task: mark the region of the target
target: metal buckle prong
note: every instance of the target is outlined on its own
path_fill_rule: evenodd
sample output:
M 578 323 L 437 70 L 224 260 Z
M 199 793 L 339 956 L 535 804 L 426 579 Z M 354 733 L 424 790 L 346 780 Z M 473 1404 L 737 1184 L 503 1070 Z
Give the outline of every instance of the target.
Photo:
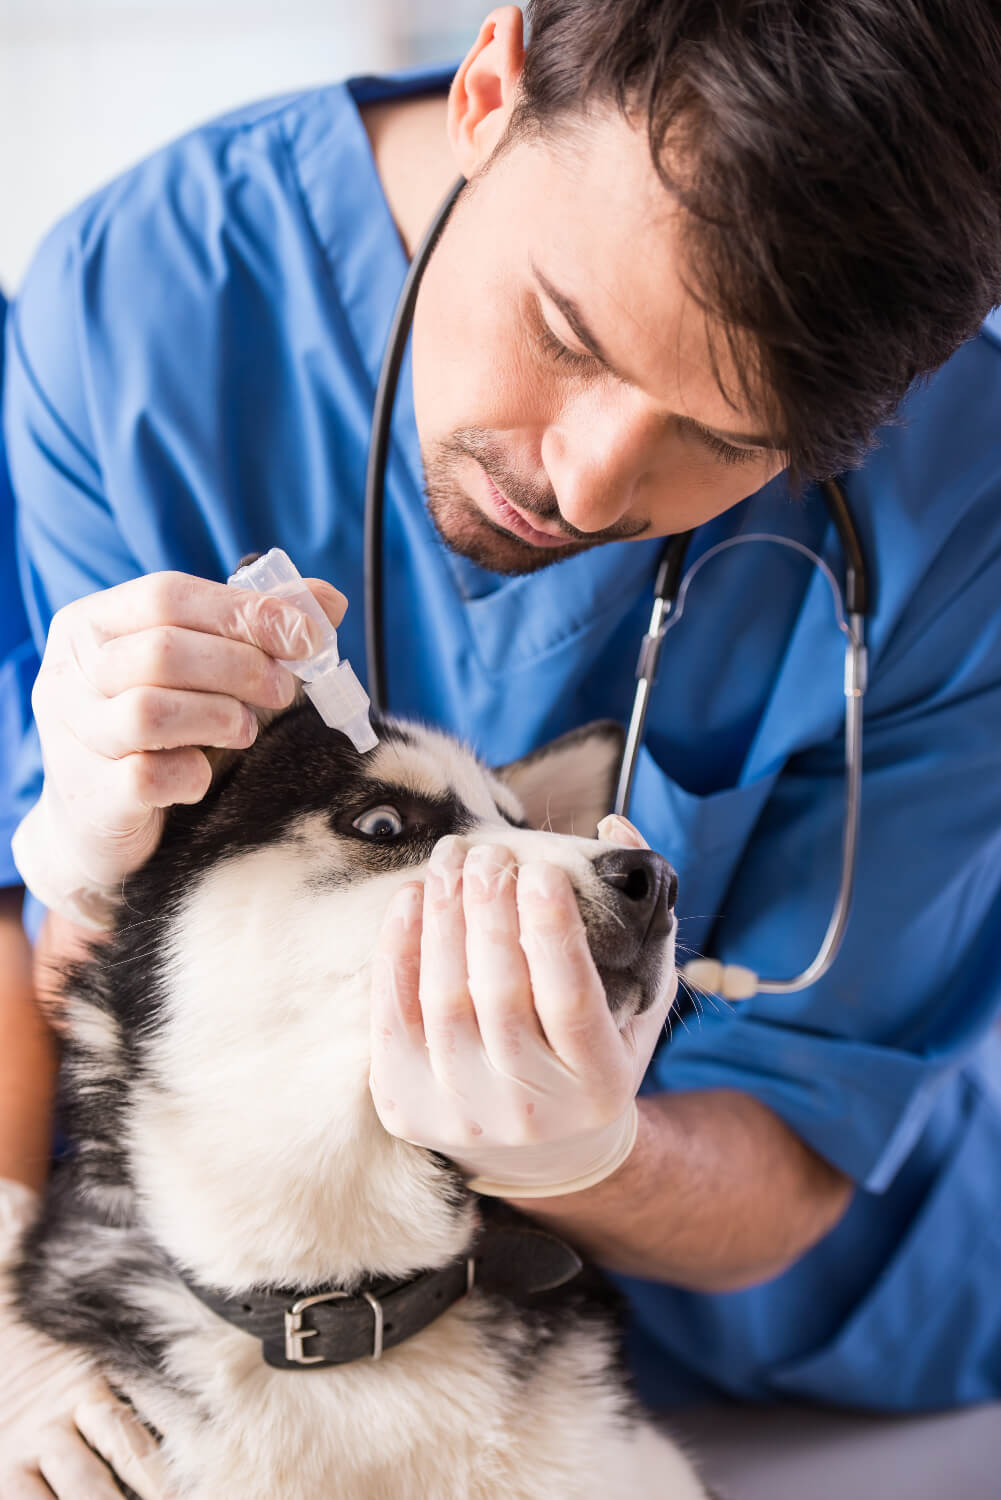
M 317 1294 L 300 1299 L 284 1314 L 285 1330 L 285 1358 L 291 1363 L 307 1365 L 325 1362 L 323 1356 L 308 1356 L 303 1353 L 303 1340 L 317 1335 L 318 1329 L 303 1329 L 302 1324 L 302 1316 L 305 1310 L 317 1304 L 346 1298 L 349 1294 L 343 1290 L 336 1290 L 322 1294 Z

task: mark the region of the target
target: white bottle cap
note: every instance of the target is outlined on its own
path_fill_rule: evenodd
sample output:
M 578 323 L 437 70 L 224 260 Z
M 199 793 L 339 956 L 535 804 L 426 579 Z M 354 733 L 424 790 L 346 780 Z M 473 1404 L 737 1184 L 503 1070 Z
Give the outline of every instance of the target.
M 358 751 L 368 751 L 377 745 L 378 741 L 369 721 L 370 701 L 349 663 L 341 660 L 337 666 L 308 682 L 304 690 L 326 723 L 346 733 Z
M 229 585 L 271 595 L 293 603 L 319 627 L 323 637 L 323 644 L 318 652 L 306 659 L 286 660 L 282 663 L 306 684 L 305 691 L 328 726 L 345 733 L 360 753 L 376 748 L 378 741 L 369 721 L 370 699 L 349 664 L 339 659 L 336 630 L 288 556 L 281 548 L 274 548 L 253 562 L 237 570 L 228 580 Z

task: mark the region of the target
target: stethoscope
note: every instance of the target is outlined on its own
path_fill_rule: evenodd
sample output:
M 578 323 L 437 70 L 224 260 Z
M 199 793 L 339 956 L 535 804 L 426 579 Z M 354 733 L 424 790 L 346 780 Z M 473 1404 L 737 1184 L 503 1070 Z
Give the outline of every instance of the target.
M 658 564 L 649 626 L 641 644 L 636 671 L 637 684 L 615 795 L 614 812 L 627 814 L 652 689 L 666 633 L 681 620 L 693 577 L 715 556 L 735 546 L 757 541 L 780 545 L 806 556 L 819 568 L 831 589 L 838 628 L 846 638 L 844 668 L 845 724 L 845 803 L 840 880 L 829 923 L 814 959 L 797 975 L 788 979 L 766 978 L 743 966 L 702 958 L 689 961 L 679 972 L 694 986 L 729 1000 L 745 1000 L 757 993 L 791 994 L 809 987 L 830 969 L 841 946 L 848 921 L 855 878 L 860 815 L 862 756 L 862 703 L 868 673 L 863 621 L 871 606 L 869 579 L 859 536 L 840 484 L 828 479 L 819 486 L 836 530 L 845 561 L 844 592 L 826 561 L 798 540 L 770 534 L 746 533 L 721 541 L 707 550 L 684 571 L 691 531 L 667 538 Z M 466 181 L 460 177 L 444 199 L 413 258 L 394 313 L 376 393 L 366 479 L 364 539 L 365 630 L 369 694 L 375 712 L 386 713 L 386 681 L 382 541 L 386 470 L 395 393 L 421 279 L 445 224 Z

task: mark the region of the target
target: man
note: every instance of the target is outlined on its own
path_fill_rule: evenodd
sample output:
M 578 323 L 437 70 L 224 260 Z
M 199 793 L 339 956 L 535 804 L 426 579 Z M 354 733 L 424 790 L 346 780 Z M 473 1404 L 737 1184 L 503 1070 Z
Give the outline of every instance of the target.
M 361 667 L 361 494 L 374 382 L 404 262 L 457 171 L 470 180 L 425 275 L 395 428 L 387 522 L 389 690 L 394 711 L 436 719 L 499 762 L 591 718 L 626 718 L 661 537 L 698 526 L 692 560 L 736 532 L 778 532 L 841 562 L 809 480 L 861 464 L 843 480 L 879 584 L 871 624 L 863 825 L 856 906 L 832 972 L 804 993 L 706 1009 L 659 1049 L 643 1084 L 636 1143 L 612 1173 L 571 1193 L 593 1076 L 569 1080 L 551 1193 L 522 1203 L 621 1275 L 633 1308 L 631 1356 L 644 1395 L 655 1404 L 721 1391 L 752 1399 L 798 1397 L 902 1409 L 988 1398 L 1001 1391 L 997 1208 L 1001 1155 L 1000 981 L 993 938 L 1001 905 L 1001 625 L 1001 357 L 983 317 L 1001 298 L 1001 28 L 989 1 L 875 0 L 824 7 L 538 0 L 527 57 L 517 9 L 493 11 L 449 89 L 443 76 L 323 91 L 241 111 L 159 154 L 81 207 L 44 245 L 14 311 L 4 412 L 38 637 L 55 615 L 37 697 L 47 788 L 19 846 L 39 895 L 90 919 L 157 841 L 163 806 L 205 794 L 205 746 L 250 744 L 256 708 L 287 701 L 291 686 L 274 660 L 309 650 L 301 618 L 225 592 L 220 582 L 243 553 L 277 543 L 353 600 L 340 633 L 345 654 Z M 708 563 L 668 644 L 637 779 L 632 814 L 645 837 L 679 867 L 682 945 L 782 976 L 800 970 L 819 945 L 837 884 L 843 811 L 840 650 L 825 579 L 779 547 L 741 546 Z M 463 968 L 460 870 L 448 902 L 456 1020 L 486 1028 Z M 403 974 L 410 952 L 397 924 L 386 938 Z

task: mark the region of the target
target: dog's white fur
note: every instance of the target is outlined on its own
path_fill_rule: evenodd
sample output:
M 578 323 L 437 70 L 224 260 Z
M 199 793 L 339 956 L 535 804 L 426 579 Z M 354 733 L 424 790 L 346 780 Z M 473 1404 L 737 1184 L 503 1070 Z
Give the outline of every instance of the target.
M 323 883 L 341 853 L 325 817 L 311 812 L 274 844 L 225 859 L 195 881 L 170 929 L 164 1023 L 150 1052 L 151 1075 L 133 1086 L 128 1117 L 129 1152 L 146 1226 L 174 1260 L 205 1284 L 235 1292 L 257 1285 L 306 1286 L 381 1274 L 398 1278 L 465 1253 L 475 1229 L 475 1199 L 459 1214 L 442 1197 L 441 1168 L 428 1154 L 386 1133 L 368 1090 L 370 965 L 381 919 L 393 891 L 420 872 L 409 866 L 345 888 Z M 622 1393 L 601 1377 L 608 1353 L 603 1336 L 583 1323 L 553 1354 L 544 1346 L 527 1378 L 514 1379 L 509 1358 L 524 1334 L 512 1323 L 505 1352 L 476 1292 L 381 1359 L 297 1374 L 265 1366 L 258 1342 L 205 1309 L 179 1282 L 152 1279 L 129 1288 L 169 1334 L 166 1379 L 126 1384 L 138 1411 L 165 1435 L 165 1451 L 181 1494 L 207 1500 L 617 1500 L 640 1496 L 703 1500 L 704 1492 L 688 1462 L 670 1441 L 627 1411 Z M 516 829 L 498 816 L 497 803 L 516 812 L 514 795 L 449 739 L 422 730 L 417 744 L 383 743 L 370 757 L 371 775 L 417 790 L 455 793 L 479 820 L 468 842 L 503 844 L 521 861 L 541 856 L 568 869 L 579 889 L 593 881 L 594 840 Z M 105 1074 L 121 1042 L 108 1016 L 78 998 L 71 1002 L 71 1026 Z M 557 812 L 574 800 L 584 825 L 590 816 L 571 784 Z M 534 766 L 532 802 L 543 786 Z

